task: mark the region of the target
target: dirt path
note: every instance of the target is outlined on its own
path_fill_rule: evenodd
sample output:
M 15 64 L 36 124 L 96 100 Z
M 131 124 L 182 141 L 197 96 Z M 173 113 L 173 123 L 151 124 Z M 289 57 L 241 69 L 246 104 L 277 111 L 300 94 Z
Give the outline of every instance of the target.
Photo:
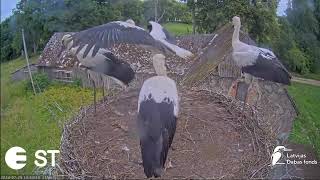
M 297 82 L 301 83 L 306 84 L 317 86 L 320 86 L 320 81 L 311 79 L 300 78 L 298 77 L 293 77 L 292 80 L 293 82 Z

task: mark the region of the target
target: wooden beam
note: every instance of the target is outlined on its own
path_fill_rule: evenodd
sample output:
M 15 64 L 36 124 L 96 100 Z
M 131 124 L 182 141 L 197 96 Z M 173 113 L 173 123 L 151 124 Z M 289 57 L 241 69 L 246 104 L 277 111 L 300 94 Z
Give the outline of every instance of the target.
M 31 71 L 29 62 L 27 49 L 25 41 L 24 30 L 23 28 L 22 31 L 22 36 L 24 48 L 25 54 L 24 52 L 26 60 L 29 73 L 30 79 L 31 81 L 34 94 L 36 94 L 36 92 L 33 80 Z

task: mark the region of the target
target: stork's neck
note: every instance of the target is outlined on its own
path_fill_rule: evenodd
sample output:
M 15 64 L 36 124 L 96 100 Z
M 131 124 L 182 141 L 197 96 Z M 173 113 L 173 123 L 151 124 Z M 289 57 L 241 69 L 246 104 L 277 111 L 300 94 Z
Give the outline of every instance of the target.
M 240 41 L 239 38 L 240 26 L 242 25 L 235 25 L 234 28 L 234 30 L 232 38 L 232 46 L 235 47 L 235 43 Z
M 157 76 L 165 76 L 166 78 L 167 74 L 166 71 L 161 71 L 163 72 L 156 72 Z
M 157 76 L 167 76 L 166 67 L 159 64 L 155 64 L 154 67 L 154 68 L 156 72 Z

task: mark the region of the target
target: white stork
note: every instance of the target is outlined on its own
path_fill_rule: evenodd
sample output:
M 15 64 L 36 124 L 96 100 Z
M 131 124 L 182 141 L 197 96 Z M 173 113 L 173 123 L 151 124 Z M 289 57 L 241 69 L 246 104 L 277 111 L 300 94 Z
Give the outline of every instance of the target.
M 169 32 L 158 23 L 153 21 L 149 21 L 149 25 L 150 24 L 148 27 L 150 34 L 153 38 L 161 42 L 174 52 L 179 56 L 183 58 L 187 58 L 192 56 L 193 54 L 189 51 L 179 47 L 176 44 L 175 38 L 171 36 Z
M 158 54 L 153 57 L 153 64 L 157 75 L 146 80 L 143 85 L 139 94 L 138 109 L 138 117 L 137 121 L 139 133 L 142 158 L 145 175 L 149 178 L 152 177 L 160 177 L 163 171 L 169 149 L 172 143 L 176 129 L 176 125 L 179 107 L 178 100 L 178 94 L 176 84 L 173 80 L 166 76 L 165 58 L 162 54 Z
M 266 80 L 284 84 L 289 85 L 291 77 L 287 70 L 278 59 L 273 52 L 267 49 L 261 48 L 244 43 L 239 40 L 239 35 L 241 24 L 239 17 L 235 16 L 232 20 L 234 27 L 234 32 L 232 38 L 232 45 L 233 49 L 232 56 L 237 65 L 242 68 L 242 72 L 250 74 L 256 77 L 262 78 Z
M 78 32 L 72 35 L 65 35 L 62 40 L 64 45 L 72 54 L 76 55 L 82 65 L 94 71 L 102 73 L 114 77 L 127 84 L 134 78 L 134 73 L 127 62 L 120 60 L 113 55 L 109 49 L 115 44 L 125 43 L 141 45 L 145 47 L 150 47 L 154 51 L 167 53 L 170 52 L 174 52 L 179 56 L 183 58 L 187 58 L 193 55 L 189 51 L 183 50 L 161 38 L 153 38 L 156 37 L 162 37 L 163 29 L 155 33 L 152 30 L 152 35 L 142 28 L 135 25 L 133 20 L 130 19 L 125 22 L 121 21 L 115 21 Z M 157 28 L 151 28 L 155 30 L 158 28 L 158 25 Z M 187 53 L 180 53 L 182 52 L 189 52 Z

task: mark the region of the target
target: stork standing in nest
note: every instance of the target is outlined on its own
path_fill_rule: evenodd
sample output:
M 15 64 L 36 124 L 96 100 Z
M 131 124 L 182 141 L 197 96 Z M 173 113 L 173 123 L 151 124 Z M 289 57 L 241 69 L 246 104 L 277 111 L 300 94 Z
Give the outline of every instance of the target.
M 163 172 L 169 149 L 171 146 L 175 133 L 179 107 L 178 100 L 178 93 L 175 82 L 166 75 L 165 57 L 161 54 L 158 54 L 153 57 L 153 65 L 157 75 L 146 80 L 143 85 L 139 94 L 138 109 L 138 117 L 137 121 L 139 133 L 142 158 L 145 175 L 149 178 L 152 177 L 160 177 Z
M 245 76 L 245 80 L 247 81 L 247 74 L 264 79 L 265 80 L 271 81 L 284 84 L 289 85 L 291 77 L 287 69 L 285 68 L 272 51 L 262 48 L 250 45 L 244 43 L 239 40 L 239 35 L 241 24 L 240 18 L 236 16 L 231 20 L 234 26 L 234 32 L 232 38 L 232 43 L 233 51 L 232 53 L 233 59 L 236 63 L 242 70 Z

